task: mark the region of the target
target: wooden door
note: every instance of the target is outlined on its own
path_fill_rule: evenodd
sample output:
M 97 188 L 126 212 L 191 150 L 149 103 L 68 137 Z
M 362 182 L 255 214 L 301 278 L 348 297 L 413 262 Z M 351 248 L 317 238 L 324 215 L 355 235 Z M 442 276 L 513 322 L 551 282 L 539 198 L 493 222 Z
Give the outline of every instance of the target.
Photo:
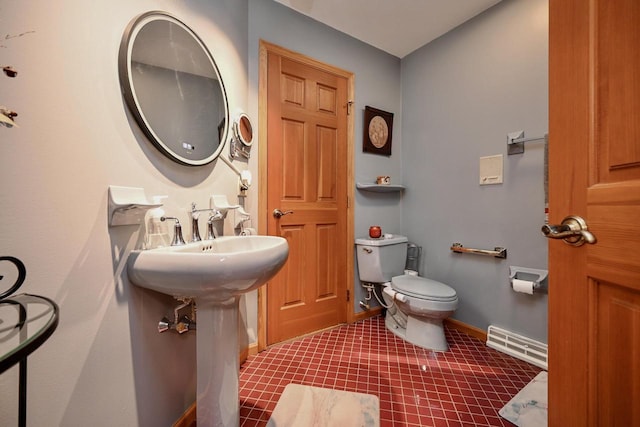
M 550 222 L 558 224 L 568 214 L 582 216 L 597 239 L 595 244 L 573 247 L 556 240 L 549 242 L 549 426 L 640 426 L 640 24 L 640 2 L 636 0 L 550 0 Z
M 290 247 L 289 258 L 283 270 L 267 285 L 267 317 L 266 321 L 267 345 L 343 323 L 347 320 L 348 292 L 353 279 L 352 259 L 353 240 L 350 236 L 348 200 L 353 186 L 349 171 L 351 158 L 348 134 L 348 110 L 349 76 L 307 58 L 272 46 L 266 55 L 267 139 L 267 222 L 268 234 L 286 237 Z M 276 209 L 291 213 L 278 218 L 271 214 Z

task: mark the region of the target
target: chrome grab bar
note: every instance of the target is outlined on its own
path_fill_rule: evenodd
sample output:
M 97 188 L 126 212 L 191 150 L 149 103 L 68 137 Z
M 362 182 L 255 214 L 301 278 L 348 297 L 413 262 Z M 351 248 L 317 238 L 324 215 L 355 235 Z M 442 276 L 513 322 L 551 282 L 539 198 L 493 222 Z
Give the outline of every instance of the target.
M 495 247 L 494 250 L 475 249 L 471 248 L 466 248 L 460 243 L 453 243 L 450 250 L 456 253 L 469 253 L 481 255 L 492 256 L 503 259 L 507 259 L 507 252 L 506 248 L 500 247 Z

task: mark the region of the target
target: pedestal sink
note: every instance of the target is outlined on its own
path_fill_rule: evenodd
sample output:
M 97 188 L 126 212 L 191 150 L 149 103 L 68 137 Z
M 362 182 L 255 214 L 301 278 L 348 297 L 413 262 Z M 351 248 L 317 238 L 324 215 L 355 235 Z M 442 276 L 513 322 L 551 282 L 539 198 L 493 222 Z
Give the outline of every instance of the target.
M 239 425 L 239 380 L 238 337 L 237 333 L 239 301 L 240 296 L 266 283 L 282 268 L 288 256 L 288 244 L 284 238 L 272 236 L 231 236 L 177 246 L 132 252 L 128 259 L 128 276 L 133 284 L 177 297 L 195 298 L 197 309 L 197 427 L 222 426 L 227 427 Z

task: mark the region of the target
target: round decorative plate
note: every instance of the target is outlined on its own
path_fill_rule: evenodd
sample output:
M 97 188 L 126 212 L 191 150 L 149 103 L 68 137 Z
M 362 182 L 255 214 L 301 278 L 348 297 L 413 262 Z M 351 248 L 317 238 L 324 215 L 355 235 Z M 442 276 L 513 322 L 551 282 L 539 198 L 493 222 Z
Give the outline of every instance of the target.
M 377 148 L 381 148 L 385 146 L 389 138 L 389 132 L 388 127 L 386 121 L 382 117 L 377 115 L 372 118 L 369 124 L 368 132 L 371 143 Z

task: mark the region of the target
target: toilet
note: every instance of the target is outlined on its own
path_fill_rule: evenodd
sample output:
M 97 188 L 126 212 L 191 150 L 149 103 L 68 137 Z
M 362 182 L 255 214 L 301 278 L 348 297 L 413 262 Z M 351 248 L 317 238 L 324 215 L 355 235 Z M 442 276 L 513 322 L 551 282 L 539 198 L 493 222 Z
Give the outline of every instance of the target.
M 381 285 L 383 298 L 387 311 L 384 324 L 390 331 L 416 346 L 437 351 L 448 351 L 448 346 L 443 329 L 443 320 L 453 314 L 459 304 L 455 290 L 447 285 L 437 281 L 418 276 L 416 271 L 404 270 L 407 253 L 408 238 L 400 235 L 385 235 L 379 239 L 360 238 L 356 239 L 357 262 L 360 279 L 364 286 Z

